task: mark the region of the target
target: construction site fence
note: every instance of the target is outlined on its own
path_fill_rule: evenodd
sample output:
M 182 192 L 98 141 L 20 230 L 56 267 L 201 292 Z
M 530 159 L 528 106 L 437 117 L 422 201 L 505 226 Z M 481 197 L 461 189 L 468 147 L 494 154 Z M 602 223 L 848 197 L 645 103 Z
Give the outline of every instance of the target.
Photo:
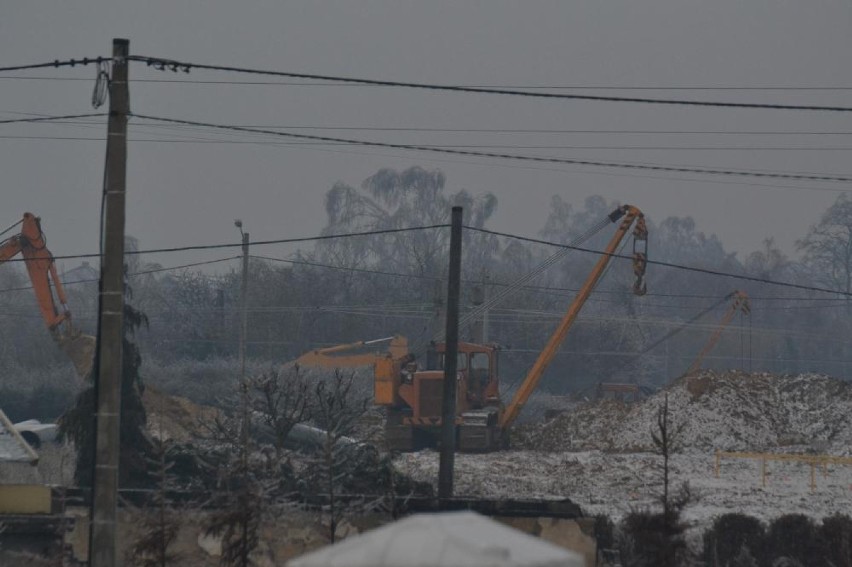
M 715 451 L 715 466 L 714 470 L 716 479 L 720 477 L 721 462 L 723 458 L 738 459 L 748 459 L 760 461 L 761 465 L 761 486 L 766 488 L 767 468 L 767 462 L 774 461 L 806 463 L 810 468 L 810 488 L 812 492 L 816 487 L 816 469 L 820 467 L 824 478 L 828 476 L 828 465 L 852 465 L 852 457 L 837 456 L 829 455 L 807 454 L 766 453 L 750 452 L 735 452 Z

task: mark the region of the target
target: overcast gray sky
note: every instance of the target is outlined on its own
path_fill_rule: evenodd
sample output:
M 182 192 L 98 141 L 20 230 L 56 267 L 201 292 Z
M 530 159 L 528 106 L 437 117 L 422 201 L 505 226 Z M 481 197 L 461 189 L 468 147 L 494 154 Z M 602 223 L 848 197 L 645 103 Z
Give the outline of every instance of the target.
M 849 87 L 852 7 L 848 2 L 693 0 L 507 2 L 375 1 L 324 2 L 173 0 L 68 2 L 56 0 L 29 2 L 6 1 L 0 23 L 0 66 L 109 54 L 113 37 L 129 38 L 131 53 L 208 63 L 393 80 L 482 85 L 573 87 Z M 324 224 L 323 195 L 338 179 L 354 186 L 381 167 L 403 168 L 416 165 L 445 171 L 449 188 L 497 194 L 500 203 L 492 228 L 533 236 L 543 226 L 553 194 L 580 205 L 592 193 L 635 204 L 656 222 L 669 215 L 693 216 L 700 231 L 717 234 L 729 250 L 747 254 L 771 235 L 786 252 L 848 185 L 612 170 L 560 165 L 552 166 L 401 151 L 333 146 L 246 144 L 257 137 L 159 127 L 134 120 L 131 125 L 128 167 L 128 232 L 140 239 L 143 248 L 213 243 L 239 239 L 232 219 L 241 217 L 254 240 L 316 235 Z M 135 63 L 131 68 L 131 109 L 138 113 L 221 123 L 278 126 L 618 131 L 622 133 L 504 133 L 342 130 L 319 133 L 399 143 L 501 146 L 510 153 L 631 162 L 850 175 L 849 155 L 852 145 L 852 135 L 628 134 L 625 130 L 708 131 L 852 132 L 852 115 L 835 113 L 716 109 L 534 99 L 339 85 L 264 85 L 148 82 L 165 80 L 277 82 L 270 78 L 195 70 L 190 75 L 161 73 Z M 4 228 L 27 209 L 41 216 L 55 255 L 96 251 L 106 122 L 95 125 L 0 125 Z M 0 74 L 0 119 L 28 114 L 88 113 L 95 70 L 88 67 Z M 594 94 L 852 106 L 852 90 L 664 90 L 561 90 Z M 693 150 L 703 147 L 788 147 L 796 150 Z M 198 254 L 155 258 L 166 265 L 195 260 Z M 263 253 L 285 255 L 292 249 L 269 248 Z

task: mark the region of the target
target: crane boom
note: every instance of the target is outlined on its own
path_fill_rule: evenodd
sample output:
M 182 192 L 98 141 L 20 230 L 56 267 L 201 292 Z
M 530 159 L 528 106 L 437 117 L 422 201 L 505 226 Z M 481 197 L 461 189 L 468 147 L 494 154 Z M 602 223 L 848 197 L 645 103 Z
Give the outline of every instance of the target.
M 738 310 L 747 315 L 750 313 L 750 303 L 748 295 L 742 291 L 736 290 L 727 297 L 734 298 L 728 309 L 710 338 L 691 365 L 686 374 L 691 374 L 699 369 L 704 358 L 715 346 L 720 338 L 722 333 L 733 318 Z
M 621 223 L 569 308 L 500 418 L 499 426 L 505 430 L 514 422 L 538 384 L 544 372 L 552 360 L 576 318 L 602 276 L 613 255 L 631 226 L 635 225 L 633 232 L 634 240 L 634 271 L 637 277 L 633 292 L 640 295 L 646 293 L 643 279 L 647 257 L 647 230 L 643 214 L 638 208 L 625 204 L 611 213 L 609 217 L 613 223 L 621 219 Z M 637 249 L 637 242 L 643 242 L 643 248 Z

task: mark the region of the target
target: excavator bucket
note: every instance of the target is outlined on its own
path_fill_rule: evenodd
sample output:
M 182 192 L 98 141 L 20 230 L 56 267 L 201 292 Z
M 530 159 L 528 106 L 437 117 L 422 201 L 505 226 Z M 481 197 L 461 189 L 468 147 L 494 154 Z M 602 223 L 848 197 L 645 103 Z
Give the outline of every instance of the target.
M 82 381 L 88 380 L 93 367 L 96 344 L 95 337 L 77 332 L 72 334 L 55 334 L 54 336 L 59 346 L 71 360 L 74 365 L 78 375 Z

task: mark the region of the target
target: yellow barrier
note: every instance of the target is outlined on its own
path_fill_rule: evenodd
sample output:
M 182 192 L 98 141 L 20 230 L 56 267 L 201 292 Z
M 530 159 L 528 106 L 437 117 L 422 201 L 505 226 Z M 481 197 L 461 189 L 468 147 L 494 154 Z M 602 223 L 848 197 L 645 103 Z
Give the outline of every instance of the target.
M 0 485 L 0 514 L 51 514 L 51 490 L 49 486 L 22 484 L 20 485 Z
M 827 476 L 829 464 L 842 465 L 852 465 L 852 457 L 846 457 L 826 455 L 770 453 L 730 452 L 715 451 L 715 477 L 719 479 L 721 460 L 723 458 L 752 459 L 761 461 L 761 475 L 762 487 L 766 487 L 766 461 L 787 461 L 807 463 L 810 465 L 810 489 L 815 491 L 815 467 L 822 465 L 823 477 Z

